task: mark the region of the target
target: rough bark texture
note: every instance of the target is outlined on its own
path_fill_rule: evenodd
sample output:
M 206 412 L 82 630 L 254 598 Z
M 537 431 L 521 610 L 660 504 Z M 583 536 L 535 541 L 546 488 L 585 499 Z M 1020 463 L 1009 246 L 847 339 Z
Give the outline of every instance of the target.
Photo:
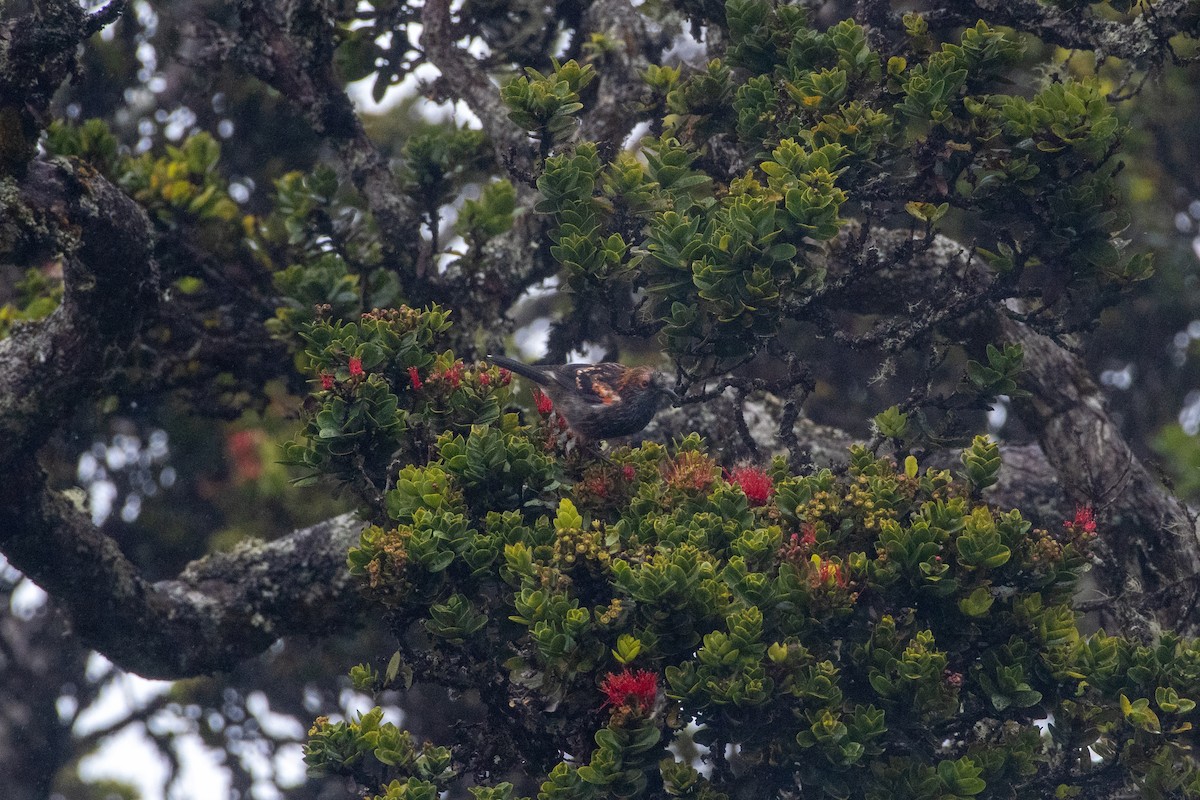
M 1023 346 L 1026 366 L 1022 384 L 1032 395 L 1020 403 L 1021 418 L 1037 431 L 1038 439 L 1068 498 L 1097 508 L 1107 522 L 1100 558 L 1094 572 L 1102 597 L 1093 605 L 1106 627 L 1149 636 L 1166 627 L 1194 635 L 1197 628 L 1190 611 L 1195 605 L 1200 559 L 1195 517 L 1147 468 L 1132 451 L 1107 412 L 1101 390 L 1074 354 L 1015 320 L 998 317 L 1000 338 Z
M 119 666 L 148 678 L 177 678 L 229 669 L 287 635 L 315 635 L 353 624 L 366 604 L 344 568 L 346 552 L 355 541 L 362 524 L 346 514 L 269 543 L 246 545 L 193 562 L 174 580 L 152 583 L 146 580 L 112 540 L 94 528 L 89 518 L 66 498 L 45 488 L 36 465 L 27 464 L 5 484 L 0 496 L 3 524 L 0 547 L 10 562 L 58 600 L 71 616 L 73 630 L 83 643 L 102 652 Z

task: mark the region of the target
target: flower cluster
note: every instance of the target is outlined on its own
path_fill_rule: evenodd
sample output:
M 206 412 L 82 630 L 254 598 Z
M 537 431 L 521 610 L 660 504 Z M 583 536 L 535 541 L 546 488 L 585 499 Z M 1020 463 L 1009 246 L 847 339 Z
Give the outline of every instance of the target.
M 360 357 L 351 357 L 348 361 L 348 365 L 347 372 L 349 379 L 360 379 L 364 378 L 366 374 Z M 334 389 L 338 382 L 334 374 L 327 372 L 321 372 L 318 377 L 319 382 L 322 390 L 326 391 L 330 391 Z
M 1063 523 L 1063 527 L 1075 534 L 1094 535 L 1097 531 L 1097 525 L 1095 520 L 1093 508 L 1089 505 L 1084 505 L 1077 508 L 1074 518 Z
M 679 453 L 667 468 L 665 478 L 669 488 L 695 494 L 708 494 L 719 472 L 717 465 L 709 456 L 695 450 L 686 450 Z
M 539 414 L 544 417 L 549 415 L 554 409 L 553 403 L 548 395 L 544 393 L 541 389 L 535 388 L 532 393 L 538 415 Z
M 618 673 L 608 673 L 600 687 L 606 698 L 601 707 L 613 707 L 615 711 L 636 711 L 644 715 L 652 710 L 657 696 L 658 688 L 658 677 L 655 673 L 645 670 L 631 671 L 627 668 Z
M 815 588 L 831 588 L 844 589 L 848 587 L 849 581 L 846 568 L 842 565 L 828 560 L 824 560 L 814 554 L 811 561 L 810 584 Z
M 596 464 L 587 468 L 575 487 L 576 500 L 583 507 L 600 507 L 615 501 L 626 501 L 630 495 L 636 475 L 636 468 L 631 464 L 618 465 Z
M 762 506 L 770 502 L 775 490 L 773 480 L 767 472 L 759 468 L 747 465 L 739 467 L 728 473 L 726 478 L 729 483 L 739 486 L 752 506 Z
M 459 388 L 461 384 L 465 368 L 465 366 L 462 361 L 456 361 L 444 369 L 435 371 L 429 375 L 429 380 L 435 382 L 443 382 L 453 389 Z
M 226 437 L 226 451 L 231 464 L 235 483 L 244 483 L 257 480 L 262 475 L 264 468 L 262 453 L 262 447 L 266 440 L 266 434 L 261 429 L 248 429 L 233 432 Z
M 801 533 L 792 533 L 779 551 L 780 559 L 798 566 L 804 564 L 816 543 L 816 527 L 811 523 L 806 522 L 801 524 Z

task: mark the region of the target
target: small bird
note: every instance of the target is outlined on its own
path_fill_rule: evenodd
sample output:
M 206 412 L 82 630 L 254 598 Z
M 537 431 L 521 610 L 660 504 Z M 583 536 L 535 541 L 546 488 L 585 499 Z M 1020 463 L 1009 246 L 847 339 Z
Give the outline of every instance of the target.
M 489 361 L 537 383 L 544 391 L 573 432 L 584 442 L 635 434 L 647 426 L 659 408 L 663 394 L 678 402 L 679 398 L 667 384 L 667 376 L 651 367 L 628 367 L 618 363 L 550 365 L 530 365 L 502 356 L 488 355 Z

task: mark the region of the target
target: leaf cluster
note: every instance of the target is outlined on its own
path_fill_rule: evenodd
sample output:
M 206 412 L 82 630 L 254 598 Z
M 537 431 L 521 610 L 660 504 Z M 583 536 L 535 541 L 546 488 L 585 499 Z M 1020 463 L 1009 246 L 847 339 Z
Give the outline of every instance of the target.
M 498 701 L 536 708 L 528 727 L 512 716 L 508 735 L 528 763 L 551 758 L 538 798 L 652 797 L 663 787 L 683 797 L 775 797 L 801 786 L 834 798 L 997 798 L 1050 785 L 1071 793 L 1100 772 L 1149 795 L 1200 796 L 1200 767 L 1188 753 L 1200 675 L 1200 645 L 1167 633 L 1151 644 L 1082 630 L 1070 603 L 1078 578 L 1090 563 L 1094 524 L 1069 523 L 1056 530 L 1036 529 L 1019 511 L 994 509 L 979 499 L 998 471 L 995 445 L 981 436 L 963 454 L 965 481 L 907 459 L 903 469 L 863 448 L 852 449 L 848 471 L 793 475 L 781 461 L 764 471 L 774 489 L 754 504 L 693 435 L 672 444 L 620 448 L 579 475 L 548 448 L 539 426 L 505 415 L 438 437 L 432 460 L 398 470 L 386 499 L 386 518 L 367 528 L 347 558 L 352 572 L 396 623 L 401 643 L 419 626 L 428 662 L 462 664 L 482 682 L 505 676 Z M 654 704 L 608 706 L 598 687 L 629 666 L 657 678 Z M 737 755 L 706 776 L 669 754 L 667 746 L 685 741 Z M 380 688 L 401 672 L 390 668 L 388 679 L 360 669 L 358 680 Z M 308 759 L 314 769 L 344 768 L 315 748 Z M 470 767 L 472 746 L 454 750 L 457 766 Z M 572 741 L 572 759 L 560 760 L 560 736 Z M 366 784 L 377 776 L 347 768 Z

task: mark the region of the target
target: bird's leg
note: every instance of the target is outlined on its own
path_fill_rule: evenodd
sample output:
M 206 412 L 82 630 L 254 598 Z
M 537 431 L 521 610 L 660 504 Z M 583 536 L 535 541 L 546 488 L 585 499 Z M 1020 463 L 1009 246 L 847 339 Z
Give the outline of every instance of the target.
M 605 455 L 601 448 L 602 442 L 598 440 L 581 444 L 581 446 L 590 451 L 597 459 L 601 460 L 610 466 L 615 467 L 616 465 L 612 460 Z

